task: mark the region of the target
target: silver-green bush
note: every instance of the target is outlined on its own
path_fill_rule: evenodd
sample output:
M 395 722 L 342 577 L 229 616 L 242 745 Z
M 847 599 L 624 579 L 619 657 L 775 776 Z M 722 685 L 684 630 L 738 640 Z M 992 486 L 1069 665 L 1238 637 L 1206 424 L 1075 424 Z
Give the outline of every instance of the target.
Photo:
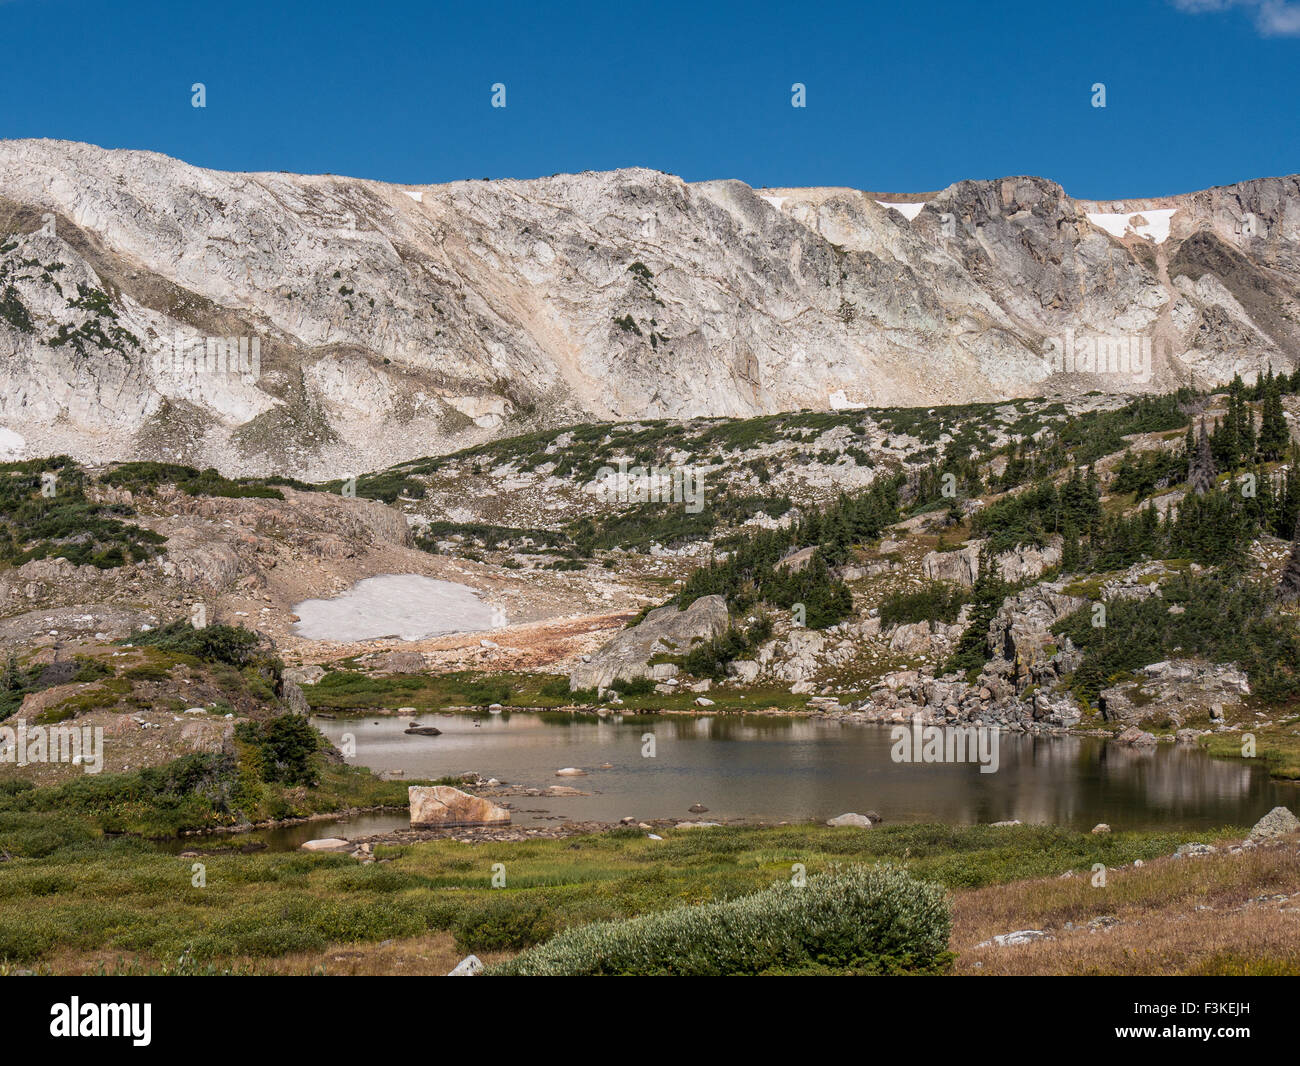
M 882 866 L 853 866 L 810 878 L 802 888 L 785 882 L 736 900 L 668 910 L 625 920 L 578 927 L 487 971 L 494 975 L 668 975 L 699 976 L 752 974 L 825 967 L 881 972 L 931 969 L 942 961 L 951 931 L 951 913 L 943 886 L 913 879 L 904 869 Z

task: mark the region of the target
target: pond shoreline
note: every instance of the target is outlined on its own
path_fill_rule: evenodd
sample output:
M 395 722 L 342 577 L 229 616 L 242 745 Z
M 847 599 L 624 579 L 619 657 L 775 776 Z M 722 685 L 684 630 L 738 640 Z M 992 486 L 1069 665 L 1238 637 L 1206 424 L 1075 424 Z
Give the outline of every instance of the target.
M 397 812 L 410 809 L 403 805 L 376 805 L 363 807 L 351 807 L 329 812 L 319 812 L 308 815 L 223 827 L 214 827 L 181 831 L 176 837 L 146 838 L 155 843 L 169 843 L 179 840 L 217 835 L 224 836 L 244 835 L 259 831 L 279 829 L 320 821 L 340 821 L 362 814 L 388 812 Z

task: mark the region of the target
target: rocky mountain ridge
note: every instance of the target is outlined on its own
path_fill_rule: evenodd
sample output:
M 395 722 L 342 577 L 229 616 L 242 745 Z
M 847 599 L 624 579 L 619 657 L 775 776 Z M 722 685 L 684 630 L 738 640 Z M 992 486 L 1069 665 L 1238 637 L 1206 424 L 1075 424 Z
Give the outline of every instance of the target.
M 333 478 L 535 427 L 602 419 L 744 416 L 786 410 L 951 402 L 1102 389 L 1120 392 L 1216 383 L 1269 366 L 1290 371 L 1300 359 L 1300 177 L 1266 178 L 1168 198 L 1104 203 L 1071 199 L 1059 185 L 1034 177 L 962 182 L 921 199 L 844 189 L 753 189 L 736 180 L 693 182 L 643 169 L 410 187 L 330 175 L 242 174 L 205 170 L 156 154 L 48 140 L 0 141 L 0 452 L 17 457 L 64 451 L 81 458 L 166 458 L 233 472 Z

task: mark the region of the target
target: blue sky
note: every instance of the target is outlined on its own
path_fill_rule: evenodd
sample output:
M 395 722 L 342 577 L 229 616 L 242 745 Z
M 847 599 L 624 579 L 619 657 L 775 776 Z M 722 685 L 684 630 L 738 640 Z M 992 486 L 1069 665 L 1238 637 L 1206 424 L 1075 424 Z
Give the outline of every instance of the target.
M 843 185 L 879 191 L 930 191 L 957 180 L 1028 173 L 1053 178 L 1077 197 L 1114 198 L 1172 193 L 1300 169 L 1300 0 L 1131 0 L 1091 3 L 1010 2 L 778 3 L 575 2 L 318 2 L 139 0 L 3 0 L 0 33 L 7 46 L 0 70 L 0 137 L 59 137 L 159 152 L 222 169 L 328 172 L 415 183 L 645 165 L 694 179 L 738 178 L 753 185 Z M 791 107 L 791 85 L 806 84 L 806 108 Z M 491 108 L 491 86 L 506 85 L 506 108 Z M 194 82 L 206 85 L 206 108 L 190 106 Z M 1106 85 L 1106 108 L 1091 106 L 1096 82 Z

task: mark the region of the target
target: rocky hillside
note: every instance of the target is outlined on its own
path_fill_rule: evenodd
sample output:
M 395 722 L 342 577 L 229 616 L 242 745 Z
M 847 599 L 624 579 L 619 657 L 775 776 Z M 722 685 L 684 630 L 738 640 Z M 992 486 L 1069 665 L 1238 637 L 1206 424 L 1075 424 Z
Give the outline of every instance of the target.
M 166 458 L 236 473 L 335 478 L 533 428 L 597 419 L 755 415 L 780 411 L 982 400 L 1096 389 L 1117 392 L 1219 383 L 1269 364 L 1290 372 L 1300 355 L 1300 177 L 1270 178 L 1159 200 L 1094 203 L 1071 199 L 1057 184 L 1031 177 L 962 182 L 935 194 L 903 196 L 838 189 L 754 190 L 736 180 L 695 183 L 645 170 L 408 187 L 332 176 L 214 173 L 159 155 L 45 140 L 0 142 L 0 452 L 14 459 L 63 451 L 83 459 Z M 1098 337 L 1122 344 L 1119 372 L 1087 373 Z

